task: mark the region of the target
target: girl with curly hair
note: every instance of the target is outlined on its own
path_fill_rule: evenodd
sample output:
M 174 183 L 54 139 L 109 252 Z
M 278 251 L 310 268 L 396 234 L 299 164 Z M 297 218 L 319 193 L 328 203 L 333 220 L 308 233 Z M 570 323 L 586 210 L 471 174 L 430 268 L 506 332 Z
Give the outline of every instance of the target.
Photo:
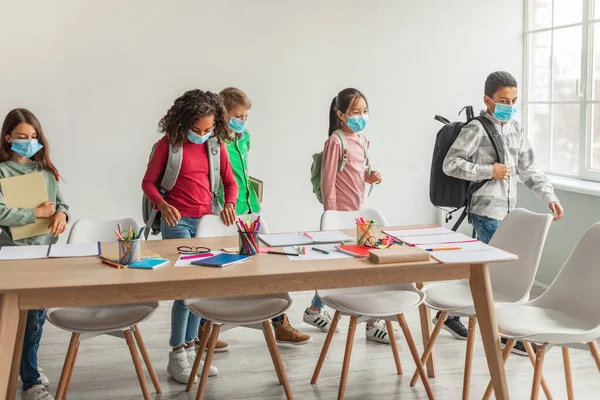
M 209 160 L 207 140 L 214 135 L 220 140 L 220 172 L 223 185 L 225 202 L 221 216 L 225 224 L 230 225 L 235 222 L 235 206 L 237 199 L 238 188 L 223 141 L 229 137 L 228 118 L 225 110 L 219 98 L 216 94 L 195 89 L 186 92 L 176 100 L 165 116 L 159 121 L 159 130 L 165 135 L 157 143 L 142 183 L 142 188 L 146 196 L 161 212 L 161 231 L 163 239 L 195 238 L 199 218 L 212 213 L 212 196 L 209 175 Z M 194 315 L 180 299 L 173 303 L 170 344 L 173 349 L 169 356 L 168 372 L 178 383 L 187 384 L 191 371 L 190 366 L 195 358 L 200 318 Z M 183 149 L 183 158 L 181 168 L 175 186 L 163 198 L 157 188 L 168 159 L 169 145 Z M 211 365 L 211 376 L 217 373 L 217 368 Z

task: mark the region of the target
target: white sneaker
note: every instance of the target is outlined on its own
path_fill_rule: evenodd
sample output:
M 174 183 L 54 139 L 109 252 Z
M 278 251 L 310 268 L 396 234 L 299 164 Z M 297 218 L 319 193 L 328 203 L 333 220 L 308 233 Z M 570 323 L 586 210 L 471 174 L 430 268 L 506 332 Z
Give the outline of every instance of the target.
M 186 348 L 186 351 L 189 365 L 193 367 L 194 361 L 195 363 L 196 355 L 198 350 L 198 346 L 193 346 L 195 347 Z M 209 371 L 209 378 L 218 374 L 218 368 L 214 365 L 211 364 Z M 201 376 L 204 365 L 204 361 L 202 359 L 197 373 L 199 377 L 200 376 Z
M 42 368 L 38 366 L 38 372 L 40 376 L 39 380 L 40 378 L 41 383 L 44 387 L 48 387 L 49 385 L 49 380 L 45 374 Z
M 169 354 L 169 362 L 167 367 L 167 371 L 172 378 L 179 383 L 183 384 L 187 384 L 189 377 L 191 373 L 191 368 L 189 364 L 187 356 L 187 352 L 182 348 L 182 349 L 171 351 Z M 194 380 L 195 384 L 198 380 L 196 376 Z
M 27 390 L 22 392 L 21 397 L 22 400 L 54 400 L 54 398 L 47 392 L 46 388 L 42 385 L 35 385 Z
M 385 321 L 386 320 L 376 320 L 374 324 L 371 326 L 366 325 L 365 332 L 367 340 L 371 340 L 380 343 L 389 344 L 390 342 Z M 397 330 L 398 329 L 394 329 L 394 334 L 397 341 L 401 335 Z
M 332 319 L 331 315 L 327 311 L 322 309 L 319 312 L 311 310 L 309 306 L 305 311 L 303 317 L 303 321 L 308 324 L 314 326 L 318 328 L 324 332 L 329 332 L 330 327 Z M 336 328 L 335 333 L 339 332 L 339 329 Z

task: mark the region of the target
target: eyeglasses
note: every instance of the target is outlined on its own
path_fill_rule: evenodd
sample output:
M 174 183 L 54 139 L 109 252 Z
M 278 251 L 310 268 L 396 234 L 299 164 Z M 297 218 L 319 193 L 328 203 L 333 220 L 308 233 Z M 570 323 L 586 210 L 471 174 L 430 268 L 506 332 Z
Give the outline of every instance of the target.
M 177 247 L 178 254 L 202 254 L 211 252 L 210 248 L 209 248 L 202 246 L 197 247 L 189 246 L 181 246 Z

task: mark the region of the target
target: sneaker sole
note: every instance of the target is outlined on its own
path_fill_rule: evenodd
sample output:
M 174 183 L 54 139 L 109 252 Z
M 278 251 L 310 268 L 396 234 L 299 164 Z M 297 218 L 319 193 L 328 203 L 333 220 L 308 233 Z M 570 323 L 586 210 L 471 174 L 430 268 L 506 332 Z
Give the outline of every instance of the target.
M 300 342 L 296 342 L 284 341 L 276 340 L 276 343 L 279 345 L 285 345 L 300 346 L 305 345 L 313 341 L 313 340 L 312 336 L 310 339 Z
M 169 370 L 168 368 L 167 371 L 167 372 L 171 378 L 172 379 L 176 382 L 180 384 L 187 385 L 188 381 L 189 380 L 185 380 L 185 382 L 182 382 L 178 380 L 173 376 Z M 199 381 L 197 376 L 196 378 L 195 376 L 194 383 L 197 383 Z
M 455 339 L 467 341 L 467 337 L 464 337 L 458 334 L 451 329 L 445 325 L 443 325 L 442 329 L 450 333 Z

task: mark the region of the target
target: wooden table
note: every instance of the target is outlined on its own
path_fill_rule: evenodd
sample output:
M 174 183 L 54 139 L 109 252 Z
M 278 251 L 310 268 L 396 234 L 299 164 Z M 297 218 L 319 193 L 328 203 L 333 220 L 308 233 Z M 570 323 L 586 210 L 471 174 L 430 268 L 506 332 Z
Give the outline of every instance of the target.
M 343 259 L 323 261 L 290 261 L 284 256 L 260 254 L 242 264 L 233 265 L 223 269 L 195 267 L 173 267 L 174 262 L 178 257 L 176 248 L 181 245 L 200 245 L 215 249 L 237 246 L 237 237 L 143 242 L 143 247 L 173 261 L 172 265 L 152 271 L 128 269 L 118 270 L 104 265 L 95 257 L 82 258 L 5 261 L 0 262 L 0 398 L 14 399 L 17 388 L 18 370 L 23 340 L 27 310 L 54 307 L 103 305 L 190 298 L 236 296 L 301 291 L 306 290 L 366 286 L 394 283 L 426 282 L 469 278 L 496 399 L 509 399 L 501 353 L 487 264 L 441 264 L 436 261 L 387 265 L 375 265 L 364 259 Z M 421 325 L 424 342 L 428 341 L 431 329 L 430 312 L 423 306 L 421 310 Z M 428 365 L 428 374 L 433 377 L 435 373 L 433 362 Z

